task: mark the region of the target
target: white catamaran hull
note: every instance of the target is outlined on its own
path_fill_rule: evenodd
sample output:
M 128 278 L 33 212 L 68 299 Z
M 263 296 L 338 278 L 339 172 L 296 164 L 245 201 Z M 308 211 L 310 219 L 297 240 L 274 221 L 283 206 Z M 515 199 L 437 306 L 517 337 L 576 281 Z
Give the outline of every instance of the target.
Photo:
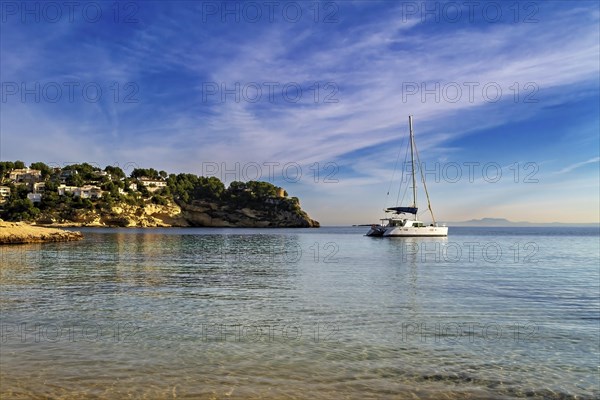
M 388 227 L 383 234 L 384 237 L 444 237 L 448 235 L 448 227 L 437 227 L 428 226 L 424 227 Z

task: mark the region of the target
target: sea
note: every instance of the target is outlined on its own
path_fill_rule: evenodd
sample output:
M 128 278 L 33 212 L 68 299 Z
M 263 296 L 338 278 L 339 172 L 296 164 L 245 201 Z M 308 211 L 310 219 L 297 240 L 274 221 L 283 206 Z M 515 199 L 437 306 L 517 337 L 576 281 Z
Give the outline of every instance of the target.
M 214 228 L 120 229 L 82 228 L 83 241 L 0 247 L 0 399 L 520 399 L 600 399 L 600 228 L 533 227 L 523 228 L 450 227 L 448 238 L 374 238 L 364 236 L 369 227 L 323 227 L 319 229 L 220 229 Z

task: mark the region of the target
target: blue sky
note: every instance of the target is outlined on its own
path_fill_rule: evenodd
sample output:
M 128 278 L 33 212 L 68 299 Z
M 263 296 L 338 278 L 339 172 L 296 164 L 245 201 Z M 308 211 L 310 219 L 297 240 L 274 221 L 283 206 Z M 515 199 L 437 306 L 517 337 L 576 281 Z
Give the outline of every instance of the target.
M 407 135 L 407 115 L 413 115 L 416 139 L 438 221 L 455 221 L 487 217 L 536 222 L 599 222 L 600 8 L 597 1 L 479 2 L 410 2 L 367 1 L 311 2 L 233 2 L 199 1 L 81 2 L 72 10 L 62 3 L 1 1 L 0 6 L 0 135 L 0 159 L 61 165 L 85 161 L 105 165 L 152 167 L 170 172 L 211 173 L 227 181 L 257 176 L 256 164 L 261 166 L 260 178 L 282 186 L 301 199 L 303 208 L 323 224 L 371 223 L 382 216 L 382 207 L 396 205 L 399 181 L 398 172 L 387 196 L 397 156 L 404 162 L 403 138 Z

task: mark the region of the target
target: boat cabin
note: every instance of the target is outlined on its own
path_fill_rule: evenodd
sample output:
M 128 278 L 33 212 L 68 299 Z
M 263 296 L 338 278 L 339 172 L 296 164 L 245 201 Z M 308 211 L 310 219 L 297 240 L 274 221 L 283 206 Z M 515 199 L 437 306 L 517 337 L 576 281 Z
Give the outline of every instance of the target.
M 428 226 L 423 223 L 424 222 L 419 221 L 404 219 L 388 219 L 388 225 L 386 226 L 395 227 L 424 227 Z

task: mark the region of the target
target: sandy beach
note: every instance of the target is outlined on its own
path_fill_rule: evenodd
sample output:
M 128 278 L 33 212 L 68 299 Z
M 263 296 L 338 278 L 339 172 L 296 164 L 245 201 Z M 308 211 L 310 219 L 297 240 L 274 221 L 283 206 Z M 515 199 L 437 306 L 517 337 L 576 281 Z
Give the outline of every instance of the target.
M 21 222 L 6 222 L 0 219 L 0 245 L 9 244 L 17 244 L 36 243 L 81 240 L 84 236 L 79 232 L 75 232 L 52 228 L 47 228 L 37 227 Z

